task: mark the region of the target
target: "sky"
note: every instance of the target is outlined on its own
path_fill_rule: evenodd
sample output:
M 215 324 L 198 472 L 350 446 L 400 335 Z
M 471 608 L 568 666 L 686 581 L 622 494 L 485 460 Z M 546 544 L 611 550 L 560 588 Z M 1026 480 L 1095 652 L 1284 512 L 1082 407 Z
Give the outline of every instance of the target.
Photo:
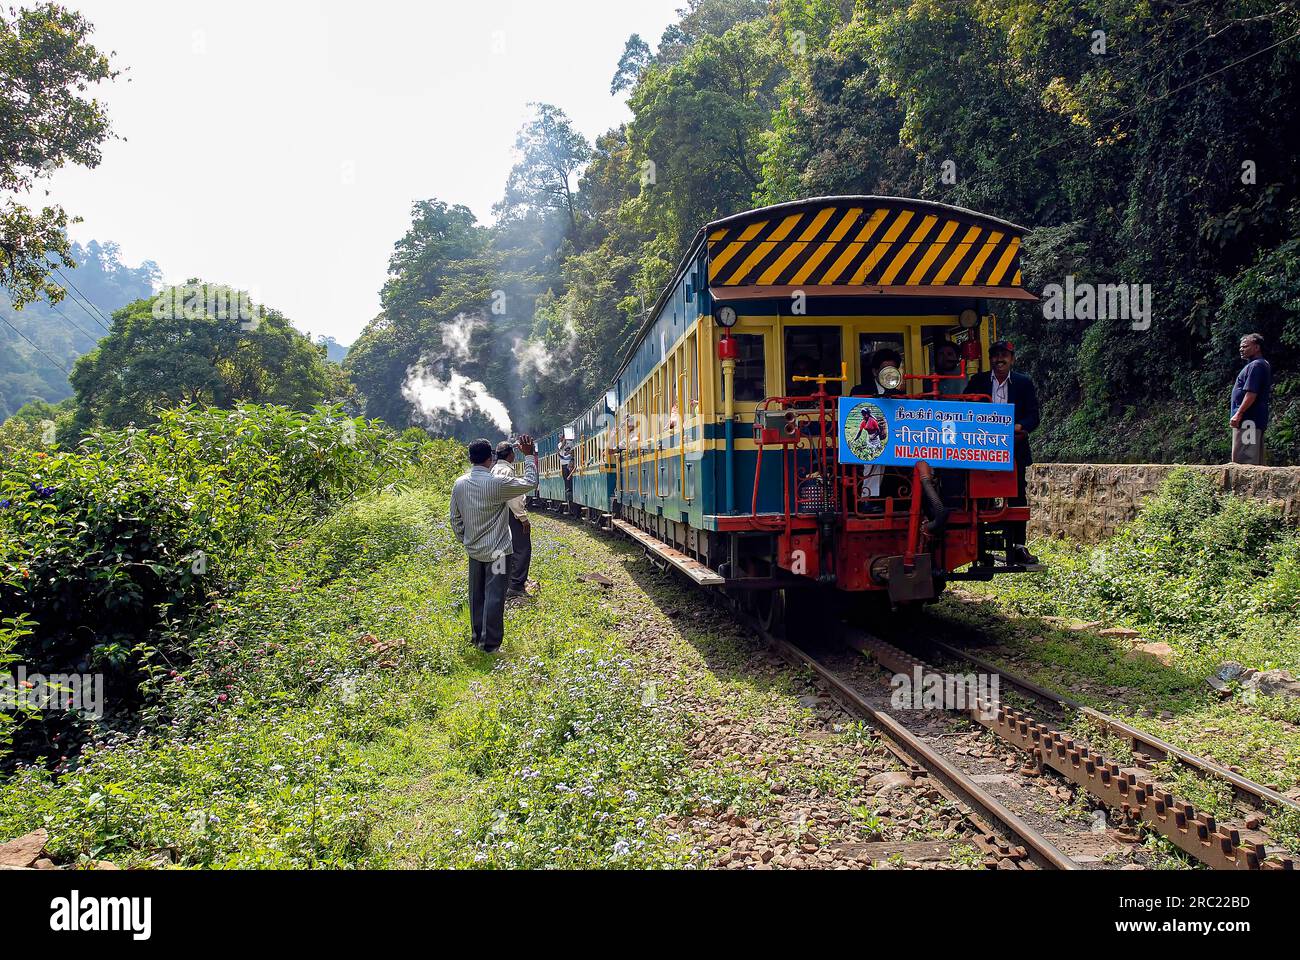
M 487 223 L 513 163 L 513 142 L 533 100 L 561 106 L 589 140 L 629 117 L 624 95 L 610 97 L 608 88 L 627 37 L 638 32 L 653 47 L 684 0 L 468 0 L 463 2 L 275 0 L 63 0 L 96 25 L 92 41 L 128 72 L 93 92 L 105 105 L 118 138 L 103 147 L 103 162 L 93 170 L 66 167 L 46 181 L 52 199 L 85 221 L 70 229 L 74 240 L 117 241 L 127 264 L 156 260 L 169 284 L 193 277 L 243 288 L 258 302 L 282 311 L 300 330 L 350 343 L 377 311 L 391 249 L 409 225 L 411 204 L 429 197 L 466 205 Z

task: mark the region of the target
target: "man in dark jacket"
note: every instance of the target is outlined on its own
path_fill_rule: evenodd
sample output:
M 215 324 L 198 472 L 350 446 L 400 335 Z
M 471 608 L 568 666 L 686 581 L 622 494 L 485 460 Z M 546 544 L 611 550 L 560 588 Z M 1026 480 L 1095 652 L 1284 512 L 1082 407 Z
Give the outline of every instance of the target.
M 1007 341 L 998 341 L 991 345 L 989 354 L 992 371 L 976 373 L 966 384 L 964 393 L 989 395 L 993 402 L 1010 404 L 1015 407 L 1015 443 L 1014 450 L 1017 485 L 1017 497 L 1009 502 L 1010 506 L 1026 506 L 1026 470 L 1033 462 L 1029 437 L 1039 424 L 1039 408 L 1035 385 L 1028 376 L 1014 372 L 1014 345 Z M 1009 563 L 1034 564 L 1039 561 L 1026 548 L 1027 524 L 1023 522 L 1006 523 L 1006 542 L 1007 558 Z

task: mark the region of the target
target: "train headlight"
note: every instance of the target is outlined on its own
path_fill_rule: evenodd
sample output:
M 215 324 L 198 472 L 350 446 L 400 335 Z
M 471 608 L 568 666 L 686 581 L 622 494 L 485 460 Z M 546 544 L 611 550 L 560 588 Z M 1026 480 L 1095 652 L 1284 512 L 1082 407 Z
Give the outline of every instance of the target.
M 882 368 L 877 378 L 881 386 L 888 390 L 898 389 L 903 381 L 903 375 L 898 368 L 891 366 Z

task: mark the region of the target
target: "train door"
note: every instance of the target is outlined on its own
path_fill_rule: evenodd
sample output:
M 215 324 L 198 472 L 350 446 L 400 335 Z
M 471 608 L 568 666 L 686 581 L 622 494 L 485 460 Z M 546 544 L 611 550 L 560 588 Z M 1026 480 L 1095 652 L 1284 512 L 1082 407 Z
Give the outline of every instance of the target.
M 679 467 L 681 482 L 681 497 L 688 506 L 696 497 L 697 475 L 697 459 L 694 455 L 699 446 L 701 429 L 700 404 L 699 357 L 700 341 L 698 329 L 684 339 L 679 367 L 681 384 L 681 416 L 682 422 Z

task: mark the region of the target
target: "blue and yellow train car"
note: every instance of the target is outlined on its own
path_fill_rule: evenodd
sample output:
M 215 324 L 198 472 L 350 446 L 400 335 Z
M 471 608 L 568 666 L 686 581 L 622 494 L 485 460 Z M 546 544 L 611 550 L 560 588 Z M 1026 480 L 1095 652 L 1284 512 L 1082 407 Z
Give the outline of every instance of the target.
M 918 529 L 913 506 L 921 497 L 917 478 L 896 477 L 870 505 L 859 494 L 861 473 L 837 461 L 831 418 L 837 398 L 873 379 L 868 358 L 885 347 L 902 357 L 902 392 L 915 397 L 937 396 L 934 350 L 942 341 L 959 345 L 965 376 L 987 367 L 998 302 L 1037 299 L 1023 288 L 1019 264 L 1023 228 L 981 213 L 926 201 L 888 197 L 848 196 L 811 199 L 754 210 L 715 222 L 702 229 L 628 349 L 613 384 L 583 415 L 542 438 L 540 501 L 615 524 L 700 582 L 771 590 L 799 577 L 851 592 L 889 589 L 904 600 L 933 594 L 913 583 L 902 593 L 887 582 L 901 555 L 912 572 L 920 555 L 935 590 L 969 563 L 974 577 L 1019 567 L 993 563 L 983 535 L 997 524 L 1028 519 L 1027 508 L 1007 504 L 1016 494 L 1002 473 L 963 470 L 960 491 L 945 483 L 945 496 L 954 506 L 942 532 Z M 573 446 L 573 490 L 567 496 L 558 445 L 567 434 Z M 797 438 L 774 444 L 769 427 L 785 415 L 797 422 Z

